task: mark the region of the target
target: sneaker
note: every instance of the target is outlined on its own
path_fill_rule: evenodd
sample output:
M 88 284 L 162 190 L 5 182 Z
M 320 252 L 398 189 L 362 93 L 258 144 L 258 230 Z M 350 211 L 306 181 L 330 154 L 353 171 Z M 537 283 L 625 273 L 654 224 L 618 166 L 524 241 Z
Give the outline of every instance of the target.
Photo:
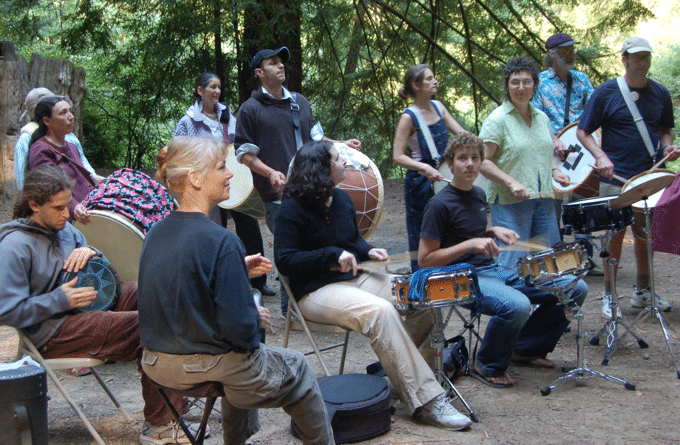
M 73 368 L 72 367 L 71 372 L 74 376 L 79 377 L 80 377 L 92 374 L 90 368 L 84 367 L 82 368 Z
M 635 291 L 630 301 L 632 307 L 641 308 L 649 307 L 651 304 L 651 291 L 649 287 L 639 292 L 636 287 L 634 287 Z M 655 301 L 656 307 L 660 310 L 664 312 L 668 312 L 671 310 L 671 306 L 668 302 L 663 299 L 656 293 L 655 297 Z
M 603 292 L 601 299 L 602 299 L 602 317 L 606 319 L 612 319 L 612 314 L 610 305 L 612 301 L 612 297 L 611 293 L 607 292 Z M 622 314 L 619 306 L 617 304 L 617 319 L 622 319 Z
M 442 394 L 422 407 L 421 416 L 421 420 L 425 423 L 449 430 L 462 430 L 468 428 L 472 422 L 469 418 L 457 411 L 450 403 L 449 399 Z
M 191 440 L 187 437 L 179 424 L 174 420 L 166 424 L 155 427 L 145 420 L 142 433 L 140 437 L 140 445 L 146 445 L 182 444 L 190 444 Z M 197 435 L 200 424 L 185 422 L 189 430 L 193 436 Z M 209 424 L 206 428 L 205 438 L 209 437 L 210 433 Z

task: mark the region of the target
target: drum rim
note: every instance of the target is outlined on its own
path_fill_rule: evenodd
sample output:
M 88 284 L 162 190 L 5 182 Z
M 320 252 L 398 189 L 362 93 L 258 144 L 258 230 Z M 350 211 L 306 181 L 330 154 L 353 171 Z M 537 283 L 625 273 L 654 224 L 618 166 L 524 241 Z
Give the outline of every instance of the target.
M 143 240 L 145 236 L 141 230 L 134 225 L 134 221 L 127 217 L 119 213 L 114 210 L 99 210 L 95 209 L 93 210 L 87 210 L 91 217 L 92 216 L 98 217 L 106 220 L 115 221 L 123 225 L 132 232 L 137 235 Z

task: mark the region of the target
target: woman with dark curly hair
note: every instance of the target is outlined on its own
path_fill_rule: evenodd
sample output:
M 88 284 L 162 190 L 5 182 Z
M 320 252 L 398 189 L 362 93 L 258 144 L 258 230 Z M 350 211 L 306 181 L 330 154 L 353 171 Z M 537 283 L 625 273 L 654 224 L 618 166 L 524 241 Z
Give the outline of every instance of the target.
M 523 241 L 541 235 L 549 245 L 559 242 L 560 238 L 553 203 L 552 178 L 565 185 L 570 179 L 561 173 L 554 158 L 549 118 L 530 103 L 539 83 L 538 67 L 527 57 L 515 57 L 508 62 L 503 72 L 504 102 L 490 114 L 483 124 L 480 136 L 485 146 L 485 157 L 480 170 L 491 181 L 486 195 L 491 209 L 492 225 L 515 230 Z M 498 265 L 512 269 L 516 268 L 516 261 L 528 253 L 520 251 L 502 251 L 499 256 Z
M 354 206 L 348 194 L 335 186 L 345 179 L 345 163 L 329 140 L 306 143 L 297 153 L 287 181 L 282 190 L 282 203 L 275 224 L 274 255 L 278 270 L 289 279 L 292 291 L 305 317 L 312 321 L 342 326 L 367 336 L 393 386 L 393 393 L 398 394 L 413 414 L 419 407 L 422 421 L 445 429 L 456 430 L 467 428 L 471 421 L 452 407 L 430 368 L 417 348 L 428 339 L 432 324 L 427 310 L 408 311 L 405 321 L 395 308 L 391 288 L 391 275 L 358 271 L 357 263 L 361 261 L 387 259 L 387 251 L 370 246 L 360 235 Z

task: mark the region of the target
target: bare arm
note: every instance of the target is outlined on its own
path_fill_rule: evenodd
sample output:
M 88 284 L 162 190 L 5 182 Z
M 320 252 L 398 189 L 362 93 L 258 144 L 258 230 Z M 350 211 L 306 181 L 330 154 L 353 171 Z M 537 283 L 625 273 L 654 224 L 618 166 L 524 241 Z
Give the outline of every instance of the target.
M 268 178 L 270 181 L 274 190 L 279 191 L 279 189 L 286 181 L 286 176 L 282 173 L 268 166 L 252 153 L 244 153 L 241 158 L 241 163 L 246 165 L 254 172 Z
M 499 249 L 495 242 L 492 238 L 476 238 L 470 239 L 450 247 L 442 248 L 440 241 L 433 240 L 426 238 L 420 238 L 418 254 L 418 263 L 421 268 L 428 267 L 440 267 L 450 264 L 462 256 L 471 252 L 483 255 L 490 258 L 499 253 Z
M 680 155 L 680 148 L 676 145 L 673 144 L 674 135 L 673 128 L 669 128 L 661 127 L 661 138 L 660 142 L 662 147 L 664 147 L 664 158 L 666 155 L 670 155 L 668 159 L 669 161 L 673 161 L 677 159 Z
M 601 175 L 607 178 L 612 178 L 614 171 L 613 163 L 599 146 L 592 135 L 592 133 L 586 133 L 586 131 L 578 127 L 577 132 L 577 137 L 584 147 L 589 150 L 596 159 L 596 167 Z
M 498 148 L 497 144 L 490 142 L 485 142 L 485 158 L 481 165 L 481 173 L 487 178 L 495 182 L 508 188 L 517 201 L 529 199 L 529 195 L 528 188 L 523 184 L 508 174 L 504 172 L 491 160 Z
M 406 154 L 409 138 L 416 130 L 410 117 L 406 114 L 402 114 L 397 127 L 393 149 L 393 160 L 395 164 L 406 169 L 418 171 L 422 175 L 433 181 L 439 181 L 443 179 L 442 175 L 433 167 L 425 163 L 417 161 Z

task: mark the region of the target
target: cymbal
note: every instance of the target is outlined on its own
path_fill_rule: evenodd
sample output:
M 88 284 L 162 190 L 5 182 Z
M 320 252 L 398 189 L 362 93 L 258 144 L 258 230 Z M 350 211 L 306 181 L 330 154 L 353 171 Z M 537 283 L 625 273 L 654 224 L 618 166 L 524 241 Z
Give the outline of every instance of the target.
M 619 197 L 612 201 L 610 205 L 612 209 L 618 209 L 626 207 L 651 196 L 655 193 L 669 186 L 674 181 L 675 175 L 663 172 L 655 172 L 638 179 L 639 184 L 631 183 L 631 187 L 626 189 Z

